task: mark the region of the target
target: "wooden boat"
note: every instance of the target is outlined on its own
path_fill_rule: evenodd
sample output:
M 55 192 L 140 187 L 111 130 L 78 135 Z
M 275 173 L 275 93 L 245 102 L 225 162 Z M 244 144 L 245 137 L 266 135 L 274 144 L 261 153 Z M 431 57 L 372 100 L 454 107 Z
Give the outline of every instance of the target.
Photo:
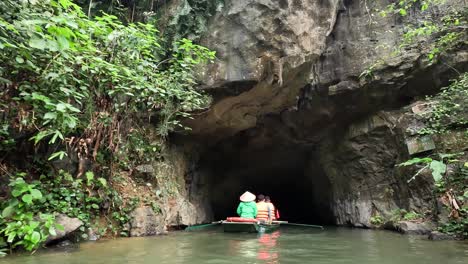
M 198 230 L 217 225 L 222 224 L 224 232 L 237 232 L 260 233 L 269 233 L 277 230 L 280 226 L 282 224 L 290 226 L 308 227 L 315 228 L 324 229 L 324 226 L 306 224 L 290 223 L 287 221 L 281 221 L 275 220 L 270 224 L 262 223 L 255 219 L 249 219 L 238 217 L 229 217 L 225 220 L 222 220 L 210 223 L 211 224 L 204 224 L 192 226 L 187 227 L 185 230 L 190 231 L 194 230 Z
M 237 222 L 223 221 L 222 224 L 225 233 L 226 232 L 233 232 L 254 233 L 268 233 L 272 232 L 276 230 L 280 227 L 279 223 L 274 224 L 276 223 L 269 224 L 257 222 Z

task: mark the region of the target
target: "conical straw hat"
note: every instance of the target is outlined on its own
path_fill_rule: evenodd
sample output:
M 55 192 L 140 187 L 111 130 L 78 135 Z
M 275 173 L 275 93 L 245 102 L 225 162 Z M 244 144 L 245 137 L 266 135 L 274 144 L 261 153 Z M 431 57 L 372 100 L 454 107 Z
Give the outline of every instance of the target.
M 255 200 L 256 198 L 257 197 L 253 194 L 247 191 L 248 192 L 246 192 L 240 196 L 240 200 L 243 202 L 250 202 Z

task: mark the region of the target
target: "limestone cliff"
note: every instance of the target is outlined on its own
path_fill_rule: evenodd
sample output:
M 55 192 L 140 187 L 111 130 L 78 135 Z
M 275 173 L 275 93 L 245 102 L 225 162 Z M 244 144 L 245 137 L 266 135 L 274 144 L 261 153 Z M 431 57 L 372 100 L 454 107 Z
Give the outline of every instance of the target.
M 194 115 L 195 119 L 186 122 L 193 129 L 188 135 L 174 136 L 173 144 L 196 146 L 200 158 L 186 177 L 196 174 L 204 186 L 210 186 L 212 203 L 215 207 L 215 216 L 233 208 L 224 201 L 234 200 L 242 188 L 260 186 L 268 179 L 275 186 L 288 187 L 305 194 L 296 200 L 309 204 L 316 217 L 341 225 L 370 226 L 370 218 L 377 212 L 384 215 L 397 208 L 428 210 L 434 201 L 431 195 L 431 179 L 423 177 L 408 187 L 407 180 L 395 165 L 409 158 L 407 143 L 409 124 L 399 124 L 400 109 L 423 95 L 433 93 L 448 82 L 455 70 L 466 71 L 468 53 L 462 49 L 444 57 L 444 64 L 432 64 L 417 50 L 408 50 L 396 56 L 390 56 L 393 47 L 398 46 L 403 28 L 402 19 L 374 17 L 369 10 L 384 7 L 388 1 L 323 0 L 227 0 L 221 10 L 209 20 L 207 30 L 200 38 L 201 43 L 217 51 L 217 61 L 199 71 L 200 87 L 213 96 L 214 104 L 208 111 Z M 382 57 L 387 59 L 375 66 L 367 77 L 361 74 Z M 274 186 L 263 186 L 264 190 L 272 192 L 279 190 Z M 419 20 L 417 12 L 404 19 Z M 296 189 L 290 181 L 303 186 Z M 461 1 L 454 1 L 456 7 Z

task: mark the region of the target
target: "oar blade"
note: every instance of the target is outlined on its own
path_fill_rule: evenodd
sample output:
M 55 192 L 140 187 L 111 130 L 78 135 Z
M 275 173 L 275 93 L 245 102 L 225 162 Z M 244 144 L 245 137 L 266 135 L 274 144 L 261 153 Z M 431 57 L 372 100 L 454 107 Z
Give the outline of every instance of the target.
M 319 225 L 312 225 L 306 224 L 292 223 L 286 222 L 288 223 L 281 223 L 281 225 L 295 226 L 304 227 L 315 228 L 319 229 L 324 230 L 324 227 Z
M 209 224 L 203 224 L 199 225 L 187 226 L 185 229 L 185 231 L 196 231 L 207 228 L 213 227 L 217 225 L 221 224 L 221 221 L 217 221 Z

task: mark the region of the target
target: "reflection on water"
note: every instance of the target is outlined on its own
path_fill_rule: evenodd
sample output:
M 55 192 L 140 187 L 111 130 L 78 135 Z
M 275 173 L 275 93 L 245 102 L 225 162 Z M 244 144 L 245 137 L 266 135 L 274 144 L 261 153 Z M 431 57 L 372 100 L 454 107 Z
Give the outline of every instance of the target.
M 271 264 L 278 263 L 279 263 L 279 254 L 277 251 L 278 247 L 277 245 L 277 241 L 280 235 L 280 231 L 276 231 L 270 234 L 259 234 L 259 238 L 258 239 L 260 247 L 257 254 L 257 259 L 263 261 L 261 262 Z
M 275 231 L 274 233 L 268 234 L 258 234 L 256 238 L 251 238 L 240 240 L 230 240 L 228 244 L 229 245 L 228 254 L 232 256 L 239 256 L 243 257 L 247 259 L 257 259 L 261 263 L 267 263 L 269 264 L 278 263 L 279 257 L 277 241 L 280 236 L 280 231 Z
M 220 229 L 207 232 L 180 232 L 161 237 L 133 238 L 84 243 L 77 246 L 64 249 L 51 249 L 38 252 L 34 256 L 20 255 L 0 259 L 0 264 L 6 263 L 13 264 L 35 264 L 90 263 L 101 264 L 130 263 L 147 264 L 166 263 L 170 264 L 227 263 L 254 263 L 258 264 L 301 263 L 335 264 L 339 263 L 360 264 L 401 264 L 409 263 L 416 264 L 441 263 L 445 264 L 468 263 L 468 242 L 449 241 L 433 242 L 420 237 L 403 236 L 395 233 L 355 229 L 329 228 L 324 231 L 293 228 L 288 229 L 284 228 L 271 234 L 243 234 L 223 233 Z

